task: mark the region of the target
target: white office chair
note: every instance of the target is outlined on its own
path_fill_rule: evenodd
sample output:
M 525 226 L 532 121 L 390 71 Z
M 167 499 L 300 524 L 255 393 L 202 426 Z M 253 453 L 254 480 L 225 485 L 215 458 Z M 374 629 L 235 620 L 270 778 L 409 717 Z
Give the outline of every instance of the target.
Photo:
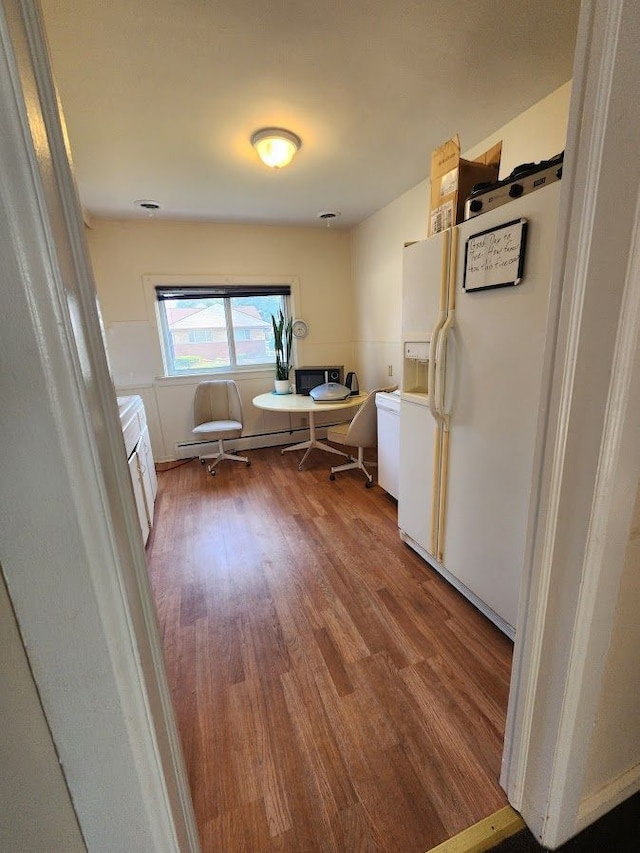
M 198 456 L 202 465 L 208 460 L 213 460 L 208 467 L 209 474 L 215 475 L 215 468 L 221 460 L 226 459 L 245 462 L 247 467 L 251 464 L 247 457 L 226 453 L 223 446 L 224 439 L 240 437 L 243 427 L 243 412 L 241 400 L 236 383 L 232 380 L 213 380 L 199 383 L 196 389 L 194 404 L 194 420 L 195 426 L 192 432 L 199 439 L 210 441 L 218 441 L 218 454 Z
M 364 448 L 372 448 L 377 446 L 377 413 L 375 401 L 375 395 L 379 392 L 390 392 L 396 390 L 397 384 L 371 391 L 350 422 L 341 423 L 328 429 L 327 439 L 332 442 L 358 448 L 358 455 L 357 460 L 350 456 L 350 462 L 331 468 L 330 480 L 335 480 L 335 473 L 356 468 L 362 470 L 366 477 L 365 487 L 370 488 L 373 484 L 373 480 L 364 463 Z M 368 465 L 377 465 L 376 461 L 367 461 Z

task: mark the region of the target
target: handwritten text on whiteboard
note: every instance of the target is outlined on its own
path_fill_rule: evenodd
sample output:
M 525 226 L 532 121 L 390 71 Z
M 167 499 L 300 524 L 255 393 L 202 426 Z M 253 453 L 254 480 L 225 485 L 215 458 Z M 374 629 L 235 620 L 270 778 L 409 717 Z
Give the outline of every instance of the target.
M 465 260 L 464 289 L 468 291 L 515 285 L 519 283 L 523 274 L 527 221 L 523 218 L 480 233 L 469 238 L 466 245 Z

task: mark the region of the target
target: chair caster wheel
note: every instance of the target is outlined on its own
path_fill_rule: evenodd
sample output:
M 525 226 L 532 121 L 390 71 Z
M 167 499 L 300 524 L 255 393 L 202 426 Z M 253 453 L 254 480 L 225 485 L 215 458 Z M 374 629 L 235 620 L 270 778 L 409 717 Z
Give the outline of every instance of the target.
M 333 473 L 332 472 L 329 476 L 330 481 L 335 481 L 335 474 Z
M 250 467 L 251 466 L 251 462 L 249 461 L 246 462 L 246 467 Z
M 211 476 L 215 476 L 216 474 L 216 470 L 214 469 L 209 469 L 209 473 Z
M 373 481 L 369 481 L 367 480 L 365 484 L 365 488 L 369 489 L 369 488 L 373 487 L 374 484 Z
M 206 461 L 204 458 L 199 460 L 200 464 L 204 466 Z

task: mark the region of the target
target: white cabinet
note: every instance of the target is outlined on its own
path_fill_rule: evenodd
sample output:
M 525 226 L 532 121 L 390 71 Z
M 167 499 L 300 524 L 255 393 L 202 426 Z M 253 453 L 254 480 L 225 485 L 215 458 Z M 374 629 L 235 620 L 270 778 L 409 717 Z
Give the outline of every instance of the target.
M 143 540 L 146 544 L 153 523 L 155 498 L 157 493 L 157 479 L 143 402 L 139 396 L 118 397 L 120 416 L 132 485 Z
M 149 529 L 153 526 L 154 504 L 157 491 L 157 478 L 151 448 L 148 428 L 145 423 L 144 429 L 140 436 L 136 449 L 136 453 L 140 478 L 144 494 L 145 506 Z
M 146 543 L 151 527 L 148 518 L 146 502 L 142 481 L 140 474 L 140 461 L 138 453 L 134 450 L 128 461 L 129 468 L 134 495 L 138 518 L 144 542 Z
M 390 393 L 380 392 L 376 394 L 378 438 L 378 485 L 397 500 L 399 496 L 400 435 L 400 396 L 398 391 Z

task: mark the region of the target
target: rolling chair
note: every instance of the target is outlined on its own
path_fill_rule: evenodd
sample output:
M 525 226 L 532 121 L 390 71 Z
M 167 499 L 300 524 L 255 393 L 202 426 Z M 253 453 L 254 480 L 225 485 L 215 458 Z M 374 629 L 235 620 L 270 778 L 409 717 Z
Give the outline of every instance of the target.
M 240 437 L 243 427 L 243 413 L 241 400 L 236 383 L 232 380 L 214 380 L 199 383 L 196 389 L 194 404 L 194 426 L 192 433 L 199 439 L 212 441 L 217 439 L 219 450 L 217 454 L 199 456 L 199 460 L 203 465 L 208 460 L 213 460 L 207 469 L 212 476 L 216 474 L 215 468 L 221 460 L 226 459 L 245 462 L 247 467 L 251 464 L 247 457 L 226 453 L 223 446 L 224 439 Z
M 364 448 L 372 448 L 377 446 L 377 414 L 375 396 L 377 392 L 390 392 L 396 390 L 397 384 L 371 391 L 350 422 L 341 423 L 328 428 L 327 439 L 332 442 L 358 448 L 358 455 L 357 460 L 351 457 L 351 461 L 342 465 L 332 467 L 329 479 L 335 481 L 335 473 L 356 468 L 362 470 L 366 477 L 365 487 L 369 488 L 374 484 L 373 480 L 364 463 Z M 377 462 L 368 462 L 369 465 L 377 465 Z

